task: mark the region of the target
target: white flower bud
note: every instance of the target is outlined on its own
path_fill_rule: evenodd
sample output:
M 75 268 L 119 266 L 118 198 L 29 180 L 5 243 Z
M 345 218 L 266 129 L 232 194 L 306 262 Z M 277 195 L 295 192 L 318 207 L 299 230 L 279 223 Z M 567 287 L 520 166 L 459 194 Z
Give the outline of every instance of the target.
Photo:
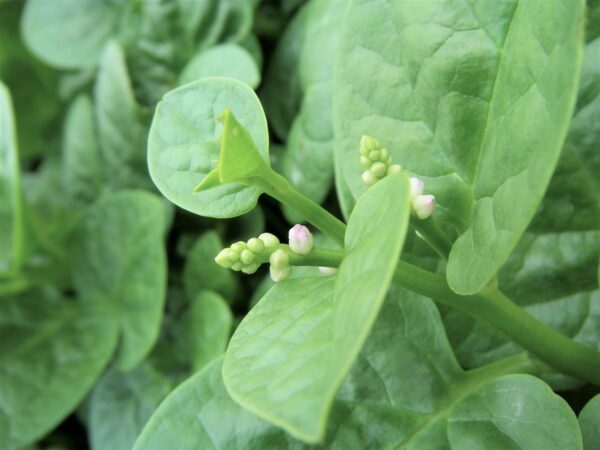
M 272 253 L 269 258 L 269 261 L 272 267 L 279 269 L 290 267 L 289 258 L 288 254 L 282 249 L 278 249 Z
M 431 216 L 434 210 L 436 202 L 434 195 L 418 195 L 413 199 L 412 203 L 415 213 L 419 219 L 425 219 Z
M 410 193 L 411 197 L 413 200 L 418 196 L 422 195 L 424 191 L 424 182 L 420 179 L 416 177 L 411 177 L 409 181 L 410 183 Z
M 290 249 L 294 252 L 301 255 L 306 255 L 312 250 L 313 246 L 313 237 L 308 228 L 305 226 L 297 224 L 290 229 L 288 234 L 289 242 Z
M 282 281 L 288 278 L 292 272 L 292 268 L 293 267 L 289 266 L 282 268 L 276 268 L 272 266 L 270 268 L 270 275 L 273 281 L 277 282 Z
M 374 174 L 369 170 L 366 170 L 362 175 L 362 179 L 364 183 L 368 186 L 372 186 L 374 184 L 378 181 Z
M 264 243 L 265 247 L 268 252 L 272 252 L 277 249 L 277 248 L 280 243 L 278 238 L 272 234 L 270 233 L 263 233 L 257 238 L 259 239 Z
M 337 268 L 329 267 L 319 267 L 319 271 L 323 274 L 329 276 L 331 276 L 337 273 Z

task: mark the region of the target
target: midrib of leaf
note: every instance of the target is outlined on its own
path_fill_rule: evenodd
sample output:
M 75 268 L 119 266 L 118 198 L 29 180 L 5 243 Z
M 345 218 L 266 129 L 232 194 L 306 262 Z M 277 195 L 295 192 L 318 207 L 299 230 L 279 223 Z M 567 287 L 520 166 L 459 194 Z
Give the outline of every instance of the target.
M 469 185 L 473 198 L 477 198 L 473 192 L 473 188 L 480 165 L 481 164 L 483 143 L 486 142 L 486 139 L 491 121 L 491 113 L 498 85 L 497 81 L 499 77 L 499 74 L 502 69 L 502 64 L 505 53 L 505 48 L 510 39 L 513 24 L 516 16 L 517 16 L 521 1 L 518 2 L 509 21 L 508 29 L 501 44 L 497 47 L 499 53 L 497 66 L 498 70 L 496 71 L 492 86 L 489 105 L 487 109 L 485 129 L 482 135 L 477 152 L 477 161 L 473 175 L 472 183 Z M 466 0 L 466 2 L 472 10 L 469 0 Z M 473 16 L 479 21 L 476 15 Z M 486 33 L 488 32 L 482 27 Z
M 411 443 L 412 443 L 432 425 L 441 420 L 447 419 L 448 415 L 456 405 L 473 393 L 477 391 L 488 383 L 501 376 L 514 373 L 522 372 L 523 364 L 529 359 L 524 352 L 519 354 L 471 371 L 463 373 L 453 377 L 455 382 L 449 389 L 450 394 L 440 408 L 434 413 L 426 416 L 424 421 L 419 428 L 414 431 L 408 439 L 395 449 L 397 450 L 408 450 Z

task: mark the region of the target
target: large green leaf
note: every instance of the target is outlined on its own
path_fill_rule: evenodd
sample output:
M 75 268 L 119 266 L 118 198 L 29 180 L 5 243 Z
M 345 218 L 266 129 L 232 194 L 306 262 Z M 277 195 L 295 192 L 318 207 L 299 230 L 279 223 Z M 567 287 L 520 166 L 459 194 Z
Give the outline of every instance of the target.
M 221 362 L 217 361 L 185 382 L 166 399 L 148 423 L 135 445 L 134 450 L 157 450 L 177 444 L 178 450 L 194 450 L 198 448 L 227 449 L 289 449 L 322 448 L 343 450 L 357 448 L 421 450 L 445 449 L 458 450 L 541 450 L 579 450 L 583 447 L 576 419 L 566 402 L 555 394 L 542 381 L 527 375 L 507 375 L 530 367 L 526 358 L 516 358 L 472 372 L 463 372 L 456 362 L 444 334 L 443 327 L 433 302 L 398 288 L 392 288 L 368 340 L 336 397 L 325 439 L 316 446 L 305 445 L 238 406 L 229 396 L 221 378 Z
M 109 370 L 98 383 L 92 392 L 89 407 L 89 437 L 92 450 L 130 450 L 145 424 L 160 403 L 171 390 L 171 384 L 165 377 L 147 365 L 142 365 L 129 372 L 123 372 L 113 369 Z
M 581 411 L 578 418 L 582 433 L 583 438 L 584 450 L 596 450 L 600 441 L 600 395 L 595 395 L 585 406 Z
M 65 185 L 65 189 L 72 199 L 81 203 L 93 202 L 102 189 L 103 175 L 103 169 L 96 131 L 96 126 L 93 105 L 88 96 L 82 95 L 74 100 L 67 113 L 64 126 L 63 149 L 63 170 Z
M 310 442 L 317 442 L 322 438 L 333 398 L 365 341 L 385 296 L 403 244 L 408 225 L 409 203 L 408 179 L 402 175 L 388 177 L 369 190 L 358 202 L 349 221 L 345 239 L 346 256 L 335 278 L 300 278 L 278 283 L 252 310 L 237 328 L 226 354 L 223 371 L 225 383 L 232 397 L 245 407 L 272 422 L 281 426 L 295 436 Z M 387 198 L 399 199 L 391 204 L 380 201 Z
M 33 53 L 48 64 L 61 69 L 74 69 L 85 67 L 94 66 L 98 60 L 105 44 L 116 31 L 120 18 L 122 2 L 112 1 L 82 0 L 74 1 L 31 0 L 27 2 L 23 15 L 21 27 L 24 40 Z
M 122 49 L 114 40 L 108 44 L 103 52 L 94 90 L 94 101 L 104 176 L 112 188 L 133 187 L 143 187 L 148 184 L 145 151 L 145 147 L 147 128 L 141 121 L 139 108 L 134 97 Z
M 54 291 L 32 291 L 21 297 L 5 298 L 0 301 L 0 441 L 3 449 L 12 450 L 37 440 L 63 420 L 77 405 L 91 388 L 112 354 L 117 342 L 116 322 L 112 313 L 104 304 L 85 300 L 64 298 Z
M 260 102 L 250 87 L 239 81 L 223 78 L 206 78 L 183 86 L 168 93 L 158 105 L 150 131 L 148 146 L 148 164 L 151 177 L 163 195 L 178 206 L 200 215 L 221 218 L 237 216 L 249 211 L 256 205 L 259 190 L 236 183 L 225 184 L 194 193 L 194 189 L 215 166 L 220 151 L 219 142 L 223 129 L 216 117 L 228 108 L 232 108 L 236 118 L 248 131 L 261 155 L 268 161 L 268 133 L 266 121 Z
M 534 214 L 554 169 L 567 129 L 574 102 L 582 50 L 583 1 L 561 0 L 550 2 L 543 0 L 498 2 L 490 0 L 475 4 L 467 0 L 441 2 L 375 1 L 360 0 L 353 3 L 348 12 L 338 50 L 334 82 L 334 106 L 336 149 L 346 182 L 356 197 L 363 189 L 360 176 L 361 169 L 356 150 L 361 134 L 376 136 L 391 151 L 395 161 L 424 179 L 427 187 L 437 198 L 439 207 L 435 216 L 453 236 L 459 235 L 450 254 L 447 271 L 450 287 L 458 293 L 474 293 L 486 285 L 509 255 Z
M 0 82 L 0 274 L 13 274 L 18 271 L 23 259 L 23 231 L 22 197 L 19 170 L 19 159 L 16 138 L 16 131 L 10 94 L 5 85 Z
M 160 199 L 154 195 L 141 191 L 122 191 L 105 195 L 85 212 L 72 238 L 70 251 L 75 286 L 79 295 L 101 302 L 108 302 L 118 318 L 121 342 L 117 363 L 120 368 L 127 369 L 134 367 L 146 356 L 158 336 L 164 302 L 166 283 L 166 258 L 163 240 L 165 224 L 165 209 Z
M 593 89 L 593 85 L 600 85 L 600 72 L 597 68 L 600 55 L 600 39 L 587 45 L 577 108 L 559 164 L 540 207 L 531 225 L 499 273 L 499 286 L 515 301 L 537 318 L 576 340 L 600 349 L 600 292 L 597 275 L 600 246 L 600 158 L 597 150 L 600 143 L 600 121 L 594 119 L 600 116 L 600 90 Z M 454 311 L 446 317 L 450 338 L 462 363 L 469 367 L 481 365 L 520 350 L 517 346 L 488 326 Z M 551 376 L 555 386 L 565 388 L 574 386 L 577 381 Z
M 210 230 L 201 235 L 193 244 L 187 256 L 183 271 L 183 281 L 186 292 L 189 298 L 195 298 L 202 290 L 211 290 L 220 293 L 227 301 L 231 302 L 238 289 L 238 281 L 236 277 L 232 272 L 216 264 L 214 258 L 224 247 L 223 243 L 218 233 L 214 230 Z
M 294 20 L 286 33 L 290 35 L 282 37 L 272 59 L 265 85 L 264 94 L 269 118 L 273 117 L 273 124 L 281 123 L 282 118 L 275 117 L 289 104 L 289 113 L 295 115 L 285 132 L 287 142 L 282 164 L 282 172 L 294 187 L 313 200 L 319 203 L 323 201 L 328 193 L 333 179 L 333 130 L 331 104 L 331 97 L 334 57 L 342 21 L 347 2 L 320 0 L 313 0 L 307 4 Z M 290 219 L 296 217 L 293 212 L 286 210 L 286 214 Z M 296 95 L 299 99 L 281 99 L 289 95 Z
M 234 44 L 221 44 L 205 50 L 201 52 L 186 65 L 179 77 L 179 83 L 183 84 L 191 82 L 200 78 L 209 77 L 224 77 L 233 78 L 244 82 L 252 88 L 256 88 L 260 82 L 260 75 L 258 67 L 251 54 L 244 48 Z

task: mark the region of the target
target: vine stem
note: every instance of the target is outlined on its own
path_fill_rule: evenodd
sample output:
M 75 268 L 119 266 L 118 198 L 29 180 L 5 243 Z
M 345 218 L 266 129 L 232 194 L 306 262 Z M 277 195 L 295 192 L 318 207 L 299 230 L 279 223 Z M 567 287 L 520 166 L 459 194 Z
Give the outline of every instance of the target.
M 458 309 L 489 324 L 509 337 L 522 347 L 545 363 L 562 372 L 592 383 L 600 385 L 600 354 L 592 348 L 578 343 L 556 331 L 528 314 L 496 288 L 487 288 L 478 294 L 467 296 L 458 295 L 449 288 L 444 278 L 400 260 L 396 270 L 397 279 L 402 286 L 433 299 L 438 302 Z
M 261 190 L 281 203 L 293 209 L 302 216 L 310 223 L 332 238 L 343 247 L 346 227 L 344 223 L 313 201 L 299 192 L 291 186 L 287 179 L 270 168 L 269 172 L 266 176 L 258 177 L 253 177 L 245 181 L 248 184 L 259 187 Z

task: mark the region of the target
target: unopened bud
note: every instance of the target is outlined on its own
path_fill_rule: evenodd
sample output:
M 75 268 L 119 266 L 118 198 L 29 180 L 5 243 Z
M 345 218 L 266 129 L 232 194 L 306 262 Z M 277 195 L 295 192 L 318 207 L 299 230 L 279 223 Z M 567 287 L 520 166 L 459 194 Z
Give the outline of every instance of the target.
M 386 174 L 386 170 L 387 168 L 385 164 L 381 162 L 375 162 L 371 167 L 371 171 L 375 177 L 380 178 L 381 178 Z
M 370 170 L 366 170 L 362 175 L 362 179 L 364 183 L 368 186 L 371 186 L 377 182 L 377 179 Z
M 389 161 L 387 160 L 391 160 L 391 156 L 390 152 L 387 148 L 383 148 L 380 153 L 380 157 L 381 161 L 385 163 Z
M 365 168 L 370 168 L 372 163 L 370 159 L 368 157 L 364 156 L 361 155 L 360 160 L 361 166 Z
M 263 233 L 257 238 L 259 239 L 263 242 L 265 247 L 268 252 L 272 252 L 277 249 L 277 248 L 280 243 L 279 239 L 277 237 L 270 233 Z
M 256 272 L 260 266 L 260 264 L 259 263 L 255 263 L 246 266 L 241 269 L 242 272 L 248 274 L 252 274 Z
M 235 262 L 230 268 L 235 271 L 239 271 L 241 270 L 243 266 L 241 262 L 237 261 L 239 262 Z
M 271 254 L 269 260 L 271 266 L 280 269 L 287 267 L 290 267 L 289 258 L 288 254 L 282 249 L 278 249 Z
M 265 243 L 259 239 L 257 238 L 252 238 L 247 241 L 247 248 L 251 251 L 256 254 L 261 253 L 265 248 Z
M 219 265 L 225 268 L 230 268 L 237 259 L 232 253 L 230 249 L 226 248 L 221 251 L 215 258 L 215 262 Z M 231 257 L 234 256 L 233 258 Z
M 419 219 L 425 219 L 430 217 L 434 210 L 436 202 L 434 195 L 419 195 L 413 199 L 412 203 L 415 213 Z
M 377 139 L 367 135 L 363 135 L 361 139 L 360 144 L 361 154 L 363 154 L 363 148 L 364 150 L 365 156 L 370 152 L 374 150 L 378 150 L 380 147 L 380 145 Z
M 239 254 L 240 253 L 246 248 L 246 244 L 244 242 L 240 241 L 238 241 L 231 245 L 230 248 L 232 251 Z
M 424 182 L 420 179 L 416 177 L 411 177 L 409 181 L 410 183 L 410 194 L 412 199 L 414 199 L 418 196 L 422 195 L 424 191 Z
M 270 268 L 270 275 L 272 280 L 276 282 L 282 281 L 288 278 L 290 275 L 292 271 L 292 267 L 290 266 L 285 267 L 279 269 L 272 266 Z
M 380 157 L 381 154 L 379 150 L 374 150 L 369 153 L 368 158 L 373 162 L 379 161 Z
M 247 265 L 251 264 L 254 260 L 254 253 L 248 249 L 244 249 L 240 254 L 240 260 L 242 264 Z
M 329 267 L 319 267 L 319 271 L 323 274 L 329 276 L 331 276 L 337 273 L 337 268 Z
M 399 173 L 402 171 L 402 167 L 400 165 L 396 164 L 393 164 L 389 166 L 387 170 L 387 175 L 391 175 L 394 174 Z
M 301 255 L 306 255 L 312 250 L 313 244 L 313 237 L 311 233 L 307 227 L 299 224 L 296 224 L 290 229 L 288 234 L 289 242 L 290 249 L 294 252 Z

